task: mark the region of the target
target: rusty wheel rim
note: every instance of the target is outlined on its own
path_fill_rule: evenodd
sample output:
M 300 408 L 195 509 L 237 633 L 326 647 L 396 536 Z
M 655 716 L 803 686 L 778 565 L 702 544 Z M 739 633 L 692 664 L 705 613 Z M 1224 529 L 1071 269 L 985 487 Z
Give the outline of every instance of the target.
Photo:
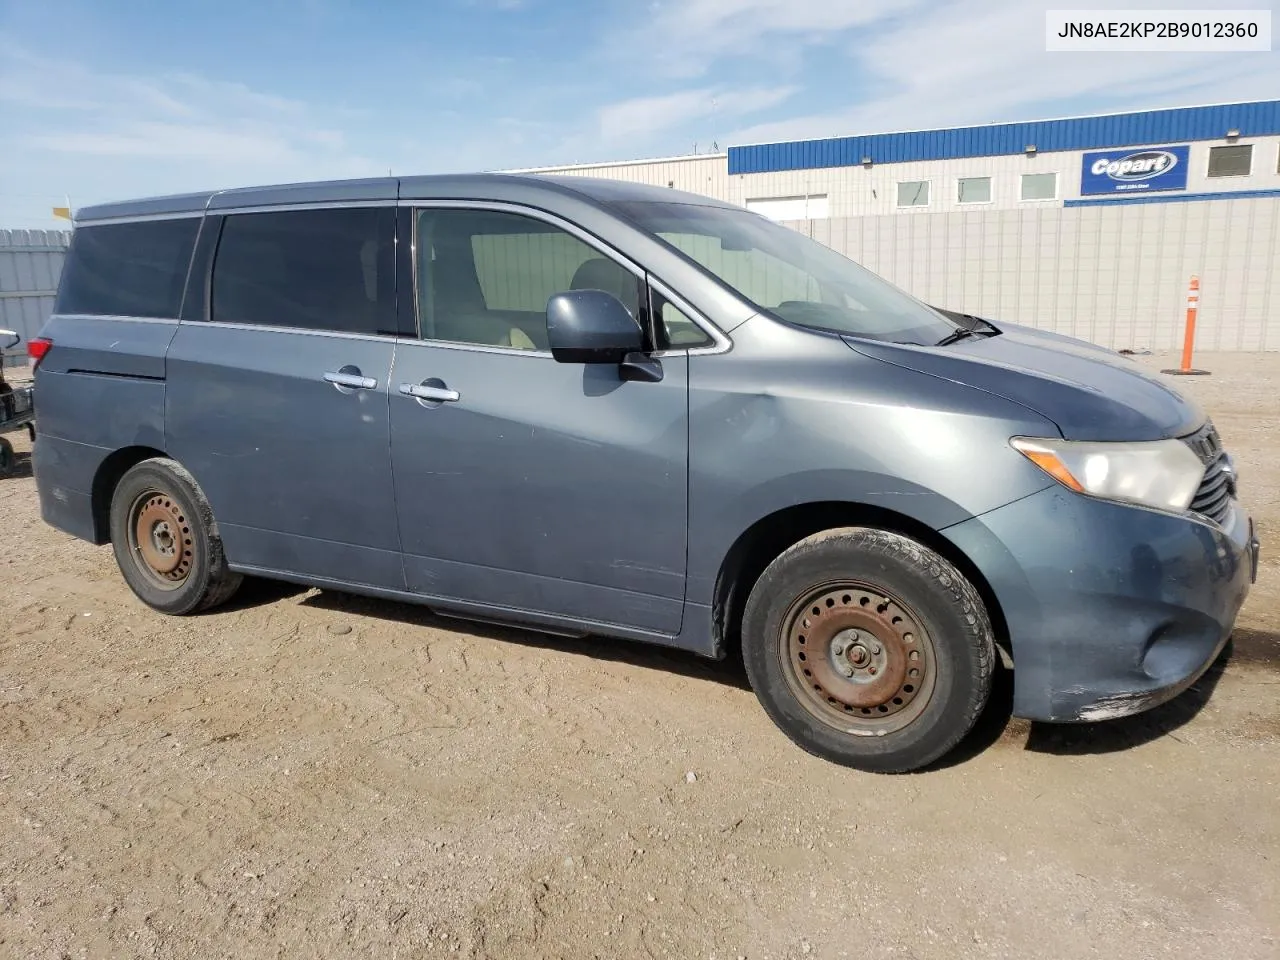
M 164 589 L 176 589 L 188 579 L 194 566 L 194 550 L 191 523 L 178 502 L 163 492 L 148 491 L 135 499 L 129 513 L 128 532 L 130 551 L 139 570 L 158 586 Z
M 801 597 L 787 611 L 779 637 L 779 651 L 789 686 L 807 712 L 827 725 L 852 735 L 881 736 L 904 728 L 921 715 L 932 697 L 936 677 L 934 645 L 921 620 L 906 603 L 874 584 L 852 580 L 824 584 Z

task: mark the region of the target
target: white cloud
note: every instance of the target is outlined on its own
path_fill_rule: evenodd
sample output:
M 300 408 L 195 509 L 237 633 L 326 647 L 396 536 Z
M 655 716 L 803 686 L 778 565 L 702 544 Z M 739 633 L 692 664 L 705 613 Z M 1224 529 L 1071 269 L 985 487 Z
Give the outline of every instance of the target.
M 1280 87 L 1280 59 L 1273 55 L 1049 53 L 1044 50 L 1044 12 L 1049 4 L 1029 4 L 1022 0 L 963 0 L 938 9 L 926 17 L 904 20 L 872 39 L 861 38 L 846 48 L 851 61 L 882 95 L 874 98 L 855 98 L 848 109 L 740 128 L 732 134 L 731 143 L 746 143 L 805 137 L 819 137 L 1038 118 L 1074 111 L 1080 99 L 1097 104 L 1096 113 L 1256 98 Z
M 635 98 L 608 105 L 599 111 L 599 135 L 606 143 L 652 140 L 658 133 L 681 127 L 693 121 L 711 117 L 741 117 L 773 107 L 795 94 L 798 88 L 793 86 L 741 88 L 706 87 L 682 91 L 667 95 Z
M 49 151 L 101 157 L 112 156 L 154 159 L 212 161 L 233 166 L 247 162 L 256 165 L 272 165 L 294 158 L 299 154 L 288 140 L 271 131 L 213 125 L 184 124 L 153 121 L 129 121 L 121 124 L 108 131 L 96 132 L 73 131 L 30 135 L 21 141 L 22 145 Z M 300 135 L 320 144 L 331 135 L 320 132 Z
M 732 56 L 762 56 L 771 61 L 782 51 L 795 50 L 797 46 L 830 43 L 850 28 L 865 27 L 910 12 L 921 0 L 660 0 L 647 13 L 648 25 L 637 42 L 633 28 L 618 40 L 620 44 L 652 51 L 650 61 L 661 65 L 670 73 L 683 76 L 697 76 L 709 72 L 716 61 Z
M 350 148 L 343 124 L 352 114 L 335 108 L 320 108 L 250 88 L 242 83 L 208 78 L 192 73 L 140 76 L 95 70 L 75 62 L 41 57 L 0 38 L 0 98 L 10 105 L 1 137 L 5 180 L 47 193 L 70 193 L 77 205 L 122 197 L 278 181 L 290 181 L 386 173 L 386 162 L 370 160 Z M 1 211 L 7 218 L 40 216 L 35 200 L 29 213 L 15 214 L 10 202 Z

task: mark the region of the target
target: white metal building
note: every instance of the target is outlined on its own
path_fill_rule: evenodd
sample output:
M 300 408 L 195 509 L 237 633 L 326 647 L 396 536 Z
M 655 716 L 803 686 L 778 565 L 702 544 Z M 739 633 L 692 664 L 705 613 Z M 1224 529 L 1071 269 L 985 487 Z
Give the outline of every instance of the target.
M 838 249 L 929 302 L 963 311 L 1056 330 L 1120 349 L 1169 349 L 1181 344 L 1187 285 L 1192 274 L 1201 278 L 1201 306 L 1196 349 L 1280 350 L 1280 101 L 1273 100 L 1109 115 L 731 147 L 726 153 L 552 168 L 535 171 L 632 180 L 704 194 L 760 211 Z

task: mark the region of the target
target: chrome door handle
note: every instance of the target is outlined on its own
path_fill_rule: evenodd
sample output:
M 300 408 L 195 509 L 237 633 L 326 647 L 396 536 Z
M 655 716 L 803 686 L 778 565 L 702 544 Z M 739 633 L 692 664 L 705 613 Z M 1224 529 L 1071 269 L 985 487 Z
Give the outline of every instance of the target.
M 378 386 L 376 379 L 341 370 L 339 371 L 326 371 L 323 375 L 324 380 L 337 386 L 353 389 L 374 389 Z
M 460 400 L 458 391 L 443 387 L 429 386 L 420 384 L 402 383 L 399 387 L 400 393 L 421 400 L 441 402 L 454 402 Z

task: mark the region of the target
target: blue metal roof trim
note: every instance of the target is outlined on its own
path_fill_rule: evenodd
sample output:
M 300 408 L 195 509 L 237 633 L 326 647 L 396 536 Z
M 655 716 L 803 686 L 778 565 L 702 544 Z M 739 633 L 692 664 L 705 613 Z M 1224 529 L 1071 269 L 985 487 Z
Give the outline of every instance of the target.
M 728 168 L 730 175 L 860 165 L 865 156 L 877 164 L 1018 154 L 1033 143 L 1039 153 L 1222 139 L 1230 129 L 1239 130 L 1241 137 L 1280 135 L 1280 100 L 1170 109 L 1115 115 L 987 125 L 931 131 L 894 133 L 729 147 Z
M 1280 198 L 1280 189 L 1260 189 L 1256 190 L 1226 191 L 1206 193 L 1157 193 L 1112 197 L 1068 199 L 1064 201 L 1064 207 L 1123 206 L 1150 203 L 1173 203 L 1241 199 Z

